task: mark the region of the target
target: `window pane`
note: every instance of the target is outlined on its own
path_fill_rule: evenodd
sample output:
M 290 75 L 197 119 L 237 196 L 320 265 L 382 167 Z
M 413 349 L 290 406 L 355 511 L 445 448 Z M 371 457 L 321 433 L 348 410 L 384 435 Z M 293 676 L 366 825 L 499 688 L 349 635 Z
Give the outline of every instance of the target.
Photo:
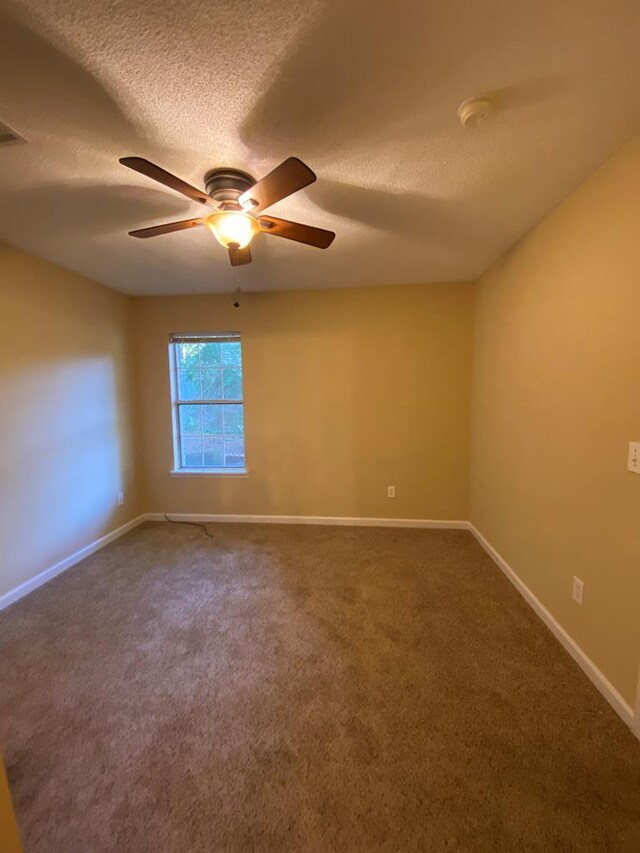
M 206 436 L 203 438 L 204 460 L 204 467 L 224 467 L 225 464 L 224 459 L 223 440 L 221 436 Z
M 240 342 L 229 342 L 220 344 L 222 363 L 225 366 L 241 367 L 241 349 Z
M 245 463 L 244 450 L 244 441 L 240 438 L 231 438 L 226 435 L 224 440 L 225 454 L 225 458 L 224 463 L 225 467 L 243 467 Z
M 197 367 L 184 370 L 178 370 L 178 397 L 182 400 L 187 400 L 202 399 L 200 373 Z
M 201 372 L 201 389 L 202 393 L 200 399 L 223 399 L 222 394 L 222 383 L 221 370 L 208 368 L 203 368 Z
M 200 344 L 187 344 L 183 343 L 177 345 L 177 365 L 179 369 L 197 368 L 199 364 L 199 354 Z
M 181 437 L 181 461 L 182 467 L 203 467 L 202 436 Z
M 209 404 L 183 405 L 178 407 L 179 422 L 181 438 L 181 467 L 210 467 L 214 468 L 235 467 L 243 467 L 245 463 L 244 440 L 243 405 Z
M 221 344 L 215 343 L 205 343 L 200 345 L 200 362 L 202 367 L 216 367 L 221 365 Z
M 201 422 L 201 406 L 193 405 L 179 406 L 178 410 L 180 422 L 180 435 L 198 435 L 202 433 Z
M 241 368 L 225 368 L 223 372 L 223 389 L 224 393 L 223 398 L 225 399 L 242 400 L 242 373 Z
M 226 435 L 233 436 L 242 436 L 244 431 L 243 418 L 243 405 L 227 405 L 218 407 L 223 410 L 222 414 L 224 419 L 224 428 L 219 431 Z
M 210 434 L 221 435 L 223 432 L 223 410 L 231 407 L 219 405 L 202 406 L 202 420 L 203 426 L 202 430 L 203 434 Z

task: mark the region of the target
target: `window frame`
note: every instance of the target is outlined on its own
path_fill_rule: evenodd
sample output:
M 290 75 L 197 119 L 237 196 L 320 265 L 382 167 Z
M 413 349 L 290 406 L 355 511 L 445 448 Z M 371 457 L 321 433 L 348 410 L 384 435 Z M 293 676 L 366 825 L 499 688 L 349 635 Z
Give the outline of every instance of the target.
M 241 332 L 209 332 L 207 333 L 172 333 L 169 337 L 169 362 L 173 459 L 173 467 L 170 472 L 171 477 L 201 477 L 205 476 L 224 477 L 248 477 L 248 470 L 246 458 L 246 433 L 243 428 L 243 440 L 245 464 L 241 467 L 182 467 L 180 419 L 179 411 L 181 406 L 194 405 L 242 405 L 244 423 L 244 361 Z M 240 345 L 242 380 L 242 397 L 238 399 L 206 399 L 180 400 L 179 389 L 177 347 L 182 343 L 223 343 L 237 341 Z

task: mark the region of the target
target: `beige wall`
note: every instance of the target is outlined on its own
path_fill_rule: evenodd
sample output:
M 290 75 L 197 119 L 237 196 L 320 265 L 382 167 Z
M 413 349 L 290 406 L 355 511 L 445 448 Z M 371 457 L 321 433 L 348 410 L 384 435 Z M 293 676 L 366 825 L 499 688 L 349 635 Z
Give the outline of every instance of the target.
M 0 244 L 0 399 L 2 407 L 0 422 L 0 596 L 135 516 L 139 510 L 135 487 L 129 369 L 127 353 L 132 341 L 132 300 L 70 272 Z M 126 505 L 117 508 L 117 492 L 125 490 Z
M 0 850 L 3 853 L 22 853 L 22 850 L 8 783 L 5 771 L 1 751 L 0 753 Z
M 171 512 L 465 519 L 468 512 L 469 416 L 473 306 L 473 285 L 466 283 L 333 291 L 257 293 L 242 296 L 240 309 L 232 307 L 233 295 L 146 298 L 136 300 L 145 505 L 152 512 Z M 171 478 L 172 452 L 167 344 L 171 332 L 241 331 L 243 342 L 247 478 Z M 386 498 L 386 487 L 392 483 L 397 489 L 396 500 Z
M 640 477 L 626 471 L 627 443 L 640 440 L 640 143 L 637 139 L 614 156 L 482 278 L 477 293 L 474 366 L 471 519 L 626 699 L 633 706 L 640 658 Z M 581 608 L 570 600 L 573 574 L 585 581 L 584 604 Z

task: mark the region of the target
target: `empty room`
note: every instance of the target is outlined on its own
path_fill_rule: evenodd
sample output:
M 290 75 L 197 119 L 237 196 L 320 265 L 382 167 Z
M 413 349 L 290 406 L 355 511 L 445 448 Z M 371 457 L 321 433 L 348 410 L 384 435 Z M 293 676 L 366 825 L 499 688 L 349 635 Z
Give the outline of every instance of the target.
M 640 8 L 637 0 L 282 0 L 141 0 L 0 0 L 0 853 L 520 853 L 637 853 L 640 849 Z

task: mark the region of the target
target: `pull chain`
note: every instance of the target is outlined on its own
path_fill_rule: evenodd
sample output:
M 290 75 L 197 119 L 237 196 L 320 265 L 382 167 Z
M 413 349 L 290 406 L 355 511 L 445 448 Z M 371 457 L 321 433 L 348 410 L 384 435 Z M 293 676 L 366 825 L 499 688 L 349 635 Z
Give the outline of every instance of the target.
M 233 304 L 237 309 L 240 305 L 239 301 L 238 301 L 241 291 L 240 285 L 238 279 L 237 269 L 234 265 L 233 270 L 234 281 L 235 285 L 236 300 Z

